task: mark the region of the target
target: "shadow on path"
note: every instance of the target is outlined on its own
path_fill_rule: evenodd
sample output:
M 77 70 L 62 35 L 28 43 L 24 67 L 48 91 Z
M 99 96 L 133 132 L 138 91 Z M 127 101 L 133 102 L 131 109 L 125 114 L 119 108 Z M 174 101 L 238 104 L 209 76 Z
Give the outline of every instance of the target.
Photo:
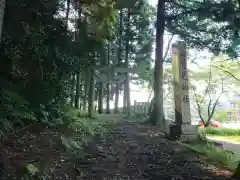
M 125 179 L 148 180 L 198 180 L 202 179 L 207 180 L 212 180 L 210 179 L 219 180 L 228 179 L 230 173 L 228 172 L 202 162 L 197 155 L 185 147 L 175 142 L 171 142 L 164 139 L 159 130 L 155 127 L 140 125 L 133 123 L 125 122 L 127 123 L 118 124 L 109 132 L 100 138 L 99 143 L 93 142 L 87 149 L 88 155 L 83 159 L 78 159 L 76 163 L 82 175 L 80 179 L 103 180 Z

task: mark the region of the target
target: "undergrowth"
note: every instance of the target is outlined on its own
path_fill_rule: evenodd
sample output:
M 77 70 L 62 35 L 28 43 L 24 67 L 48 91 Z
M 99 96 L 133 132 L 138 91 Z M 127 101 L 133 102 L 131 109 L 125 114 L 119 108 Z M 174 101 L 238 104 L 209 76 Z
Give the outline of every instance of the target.
M 235 170 L 238 165 L 240 161 L 240 155 L 237 154 L 233 152 L 217 146 L 212 142 L 207 140 L 207 135 L 223 135 L 221 136 L 238 135 L 239 130 L 235 129 L 220 128 L 208 127 L 206 128 L 199 128 L 199 137 L 200 137 L 198 141 L 187 143 L 181 143 L 186 146 L 193 151 L 203 155 L 204 156 L 212 163 L 217 165 L 221 167 L 224 167 L 232 171 L 236 171 Z
M 82 114 L 85 114 L 80 111 L 76 110 L 71 110 L 70 113 L 74 120 L 73 119 L 72 123 L 67 127 L 72 129 L 75 133 L 73 133 L 71 137 L 67 137 L 61 136 L 61 139 L 64 146 L 69 150 L 71 150 L 79 154 L 81 151 L 83 147 L 87 145 L 87 143 L 91 141 L 92 137 L 101 136 L 104 132 L 109 131 L 112 127 L 112 125 L 116 123 L 117 119 L 108 119 L 104 118 L 104 116 L 97 115 L 97 114 L 92 118 L 81 117 Z
M 186 146 L 190 149 L 205 156 L 210 161 L 214 164 L 214 163 L 221 166 L 229 169 L 232 171 L 234 171 L 238 165 L 240 161 L 240 156 L 228 150 L 226 150 L 213 144 L 213 143 L 202 140 L 202 141 L 187 143 L 189 144 L 183 144 Z
M 68 119 L 64 121 L 65 117 L 64 113 L 66 112 L 62 110 L 61 111 L 60 105 L 56 103 L 52 102 L 46 105 L 41 104 L 34 106 L 31 104 L 23 97 L 18 93 L 8 89 L 0 88 L 0 131 L 1 135 L 5 135 L 3 134 L 9 132 L 13 133 L 18 130 L 25 127 L 25 126 L 30 125 L 36 123 L 40 123 L 43 125 L 50 126 L 54 126 L 57 124 L 62 124 L 67 123 Z
M 26 124 L 33 121 L 36 121 L 37 119 L 34 113 L 30 110 L 29 109 L 29 103 L 17 93 L 9 90 L 3 89 L 1 89 L 0 96 L 0 133 L 12 131 L 15 127 L 22 127 Z
M 53 156 L 57 156 L 57 159 L 64 154 L 64 158 L 70 158 L 76 159 L 84 157 L 86 153 L 83 149 L 95 138 L 99 138 L 104 132 L 112 130 L 113 125 L 119 120 L 115 118 L 111 118 L 111 116 L 99 115 L 95 114 L 93 118 L 89 118 L 84 116 L 84 112 L 74 109 L 70 109 L 63 115 L 61 120 L 54 124 L 50 126 L 46 126 L 47 131 L 41 130 L 40 134 L 46 134 L 42 136 L 38 134 L 32 134 L 27 131 L 21 132 L 23 136 L 27 135 L 25 139 L 21 140 L 21 142 L 15 140 L 15 145 L 22 149 L 21 147 L 25 147 L 32 153 L 26 155 L 30 157 L 32 162 L 24 163 L 23 166 L 23 170 L 20 174 L 21 178 L 17 179 L 28 180 L 40 180 L 49 179 L 49 171 L 54 168 L 55 162 L 51 162 L 51 160 L 44 161 L 44 166 L 39 162 L 35 156 L 35 152 L 36 154 L 43 153 L 41 156 L 44 156 L 44 153 L 48 154 L 48 147 L 53 153 L 58 152 Z M 28 144 L 33 147 L 37 147 L 35 149 L 31 149 Z M 10 147 L 10 151 L 16 151 Z M 41 145 L 41 142 L 44 142 L 44 145 Z M 24 157 L 21 161 L 25 161 Z M 25 151 L 20 153 L 25 154 Z

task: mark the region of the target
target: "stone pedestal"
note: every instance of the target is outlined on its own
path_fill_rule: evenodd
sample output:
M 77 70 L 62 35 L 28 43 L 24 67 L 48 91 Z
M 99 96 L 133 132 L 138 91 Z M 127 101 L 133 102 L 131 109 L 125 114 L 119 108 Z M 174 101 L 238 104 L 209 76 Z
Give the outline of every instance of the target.
M 196 125 L 186 124 L 181 125 L 179 124 L 172 124 L 171 126 L 170 124 L 169 136 L 173 137 L 171 138 L 176 140 L 178 139 L 187 140 L 191 141 L 189 140 L 197 140 L 199 138 L 198 131 L 198 127 Z
M 190 103 L 189 94 L 188 76 L 187 69 L 186 50 L 185 43 L 183 42 L 176 42 L 178 43 L 172 45 L 172 59 L 173 81 L 174 96 L 175 112 L 175 122 L 170 127 L 169 135 L 176 139 L 180 138 L 180 137 L 186 140 L 191 139 L 191 140 L 199 138 L 198 137 L 198 130 L 197 126 L 191 125 Z
M 191 141 L 198 140 L 199 138 L 198 131 L 198 127 L 196 125 L 186 124 L 181 125 L 179 124 L 173 124 L 170 126 L 169 135 L 172 138 L 170 139 L 176 140 L 180 139 L 184 141 Z
M 182 130 L 181 139 L 184 140 L 188 141 L 197 140 L 199 139 L 198 129 L 197 125 L 187 124 L 183 124 L 181 127 Z

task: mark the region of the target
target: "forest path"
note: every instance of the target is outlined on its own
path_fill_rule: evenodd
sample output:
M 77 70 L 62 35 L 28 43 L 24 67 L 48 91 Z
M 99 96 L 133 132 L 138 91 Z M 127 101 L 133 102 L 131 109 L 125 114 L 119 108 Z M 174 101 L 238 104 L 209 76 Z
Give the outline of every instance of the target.
M 44 128 L 40 131 L 39 126 L 33 127 L 28 130 L 14 134 L 5 140 L 0 151 L 4 154 L 6 161 L 6 166 L 4 179 L 11 180 L 23 180 L 22 175 L 26 173 L 25 169 L 26 165 L 33 164 L 40 170 L 40 174 L 39 178 L 33 177 L 24 179 L 33 180 L 125 180 L 193 180 L 198 180 L 202 179 L 207 180 L 222 180 L 227 179 L 232 174 L 225 169 L 221 169 L 209 164 L 205 157 L 193 152 L 185 146 L 173 141 L 166 140 L 160 130 L 155 126 L 143 125 L 136 121 L 132 122 L 121 119 L 115 123 L 106 124 L 105 131 L 102 135 L 91 138 L 91 140 L 83 149 L 72 152 L 67 150 L 61 139 L 63 132 Z M 70 134 L 67 130 L 64 135 Z M 121 117 L 113 116 L 117 119 Z M 109 115 L 105 118 L 111 118 Z M 65 125 L 62 130 L 65 130 Z
M 194 153 L 184 146 L 172 141 L 166 140 L 159 130 L 155 127 L 143 125 L 133 122 L 123 122 L 125 123 L 116 124 L 111 131 L 103 135 L 98 142 L 92 142 L 87 149 L 88 154 L 87 158 L 80 160 L 75 164 L 80 167 L 82 175 L 81 179 L 91 179 L 102 180 L 106 179 L 117 180 L 123 179 L 150 180 L 157 180 L 161 179 L 168 180 L 188 180 L 192 179 L 196 180 L 205 179 L 215 179 L 213 180 L 227 179 L 229 172 L 219 169 L 200 160 L 199 156 Z

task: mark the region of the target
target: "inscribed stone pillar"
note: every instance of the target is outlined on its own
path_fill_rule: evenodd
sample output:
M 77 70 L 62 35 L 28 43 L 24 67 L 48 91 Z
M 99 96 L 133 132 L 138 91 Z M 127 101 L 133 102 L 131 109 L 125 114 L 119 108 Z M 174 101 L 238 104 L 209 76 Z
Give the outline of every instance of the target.
M 170 134 L 172 130 L 175 135 L 197 135 L 197 127 L 192 125 L 191 124 L 190 104 L 189 99 L 189 93 L 188 78 L 187 69 L 186 50 L 185 43 L 181 41 L 172 45 L 172 61 L 173 81 L 174 93 L 175 115 L 175 124 L 170 127 Z

